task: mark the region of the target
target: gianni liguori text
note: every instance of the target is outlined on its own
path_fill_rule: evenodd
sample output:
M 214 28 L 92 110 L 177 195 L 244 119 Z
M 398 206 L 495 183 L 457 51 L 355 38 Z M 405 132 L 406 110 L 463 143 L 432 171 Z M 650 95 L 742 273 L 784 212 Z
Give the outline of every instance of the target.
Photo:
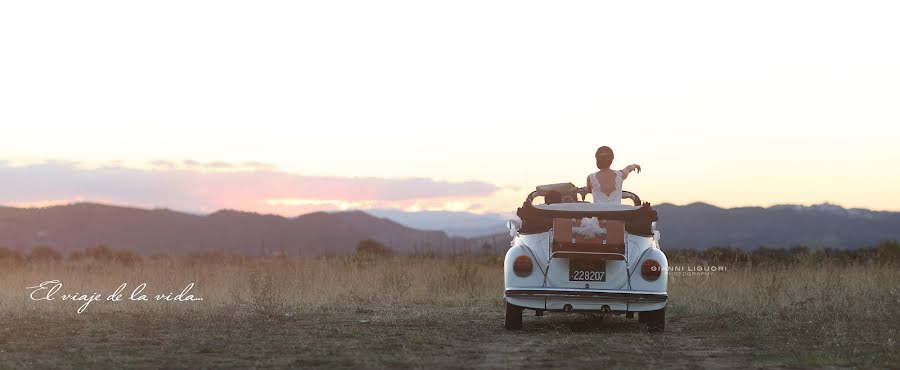
M 193 282 L 189 283 L 180 293 L 176 294 L 173 292 L 154 294 L 144 293 L 147 287 L 147 283 L 143 283 L 136 286 L 131 290 L 127 292 L 128 284 L 123 282 L 114 292 L 105 296 L 100 293 L 67 293 L 63 291 L 63 284 L 58 280 L 49 280 L 34 286 L 24 288 L 30 290 L 29 299 L 36 301 L 73 301 L 84 302 L 77 311 L 79 314 L 85 311 L 92 302 L 97 302 L 106 301 L 111 302 L 132 301 L 143 302 L 156 301 L 185 302 L 202 301 L 203 298 L 195 296 L 189 292 L 194 286 Z

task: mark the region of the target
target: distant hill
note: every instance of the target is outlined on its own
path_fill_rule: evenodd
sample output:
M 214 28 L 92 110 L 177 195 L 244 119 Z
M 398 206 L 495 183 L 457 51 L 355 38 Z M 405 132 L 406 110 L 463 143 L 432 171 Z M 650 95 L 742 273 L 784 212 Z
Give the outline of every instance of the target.
M 475 214 L 466 212 L 432 211 L 406 212 L 398 210 L 366 210 L 365 212 L 375 216 L 387 218 L 409 227 L 424 230 L 441 230 L 452 236 L 473 237 L 482 236 L 505 231 L 506 218 L 498 214 Z
M 682 206 L 663 204 L 656 206 L 660 219 L 658 224 L 664 248 L 704 248 L 726 246 L 750 249 L 762 246 L 771 247 L 786 247 L 802 245 L 818 248 L 857 248 L 875 245 L 884 240 L 900 240 L 900 213 L 873 211 L 862 209 L 846 209 L 836 205 L 824 204 L 811 206 L 781 205 L 766 208 L 754 207 L 724 209 L 701 202 Z M 473 214 L 445 213 L 441 221 L 449 225 L 464 224 Z M 503 239 L 507 233 L 501 225 L 492 230 L 488 237 L 475 239 L 490 242 Z M 396 218 L 398 222 L 405 223 L 405 218 Z M 385 217 L 395 217 L 388 213 Z
M 661 232 L 661 244 L 666 248 L 704 248 L 718 246 L 729 246 L 747 249 L 761 246 L 774 247 L 787 247 L 799 245 L 834 248 L 857 248 L 871 246 L 883 240 L 900 240 L 900 213 L 872 211 L 863 209 L 847 209 L 829 204 L 810 206 L 782 205 L 767 208 L 753 207 L 725 209 L 702 203 L 696 203 L 683 206 L 664 204 L 656 206 L 659 216 L 658 228 Z
M 249 254 L 284 252 L 290 255 L 346 254 L 352 251 L 360 239 L 375 239 L 401 253 L 419 250 L 446 250 L 466 248 L 473 242 L 463 238 L 449 237 L 444 231 L 426 231 L 414 229 L 383 218 L 378 218 L 359 211 L 331 213 L 319 212 L 292 218 L 226 210 L 207 215 L 195 215 L 162 209 L 149 210 L 87 203 L 32 209 L 0 207 L 0 246 L 15 248 L 48 245 L 63 251 L 70 251 L 98 245 L 134 250 L 146 254 L 215 251 Z

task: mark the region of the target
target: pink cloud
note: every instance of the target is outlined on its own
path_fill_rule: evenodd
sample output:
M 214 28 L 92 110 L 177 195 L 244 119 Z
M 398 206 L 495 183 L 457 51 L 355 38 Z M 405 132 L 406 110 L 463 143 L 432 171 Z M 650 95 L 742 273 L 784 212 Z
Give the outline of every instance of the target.
M 464 208 L 473 203 L 470 199 L 490 196 L 500 189 L 495 185 L 480 181 L 457 182 L 436 181 L 428 178 L 391 179 L 371 177 L 310 176 L 279 171 L 268 165 L 257 163 L 214 163 L 153 161 L 145 168 L 131 168 L 115 165 L 92 169 L 80 167 L 76 163 L 56 162 L 24 166 L 12 166 L 0 161 L 0 204 L 42 204 L 50 200 L 71 200 L 98 201 L 146 207 L 159 207 L 206 212 L 227 208 L 286 214 L 298 214 L 318 210 L 357 208 L 438 208 L 442 206 Z

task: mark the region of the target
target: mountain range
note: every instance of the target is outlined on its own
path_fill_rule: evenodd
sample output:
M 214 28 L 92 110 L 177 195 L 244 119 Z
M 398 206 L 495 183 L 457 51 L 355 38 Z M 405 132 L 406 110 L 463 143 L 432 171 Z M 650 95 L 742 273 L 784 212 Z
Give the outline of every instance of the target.
M 846 209 L 836 205 L 824 204 L 810 206 L 788 205 L 778 205 L 766 208 L 758 207 L 749 207 L 725 209 L 702 203 L 695 203 L 683 206 L 664 204 L 655 207 L 659 216 L 657 226 L 661 234 L 661 244 L 668 248 L 692 248 L 699 249 L 718 246 L 728 246 L 748 249 L 762 246 L 771 247 L 787 247 L 800 245 L 822 248 L 858 248 L 876 245 L 883 240 L 900 240 L 900 212 L 873 211 L 864 209 Z
M 360 240 L 375 239 L 402 254 L 416 251 L 449 250 L 468 247 L 469 239 L 450 237 L 443 231 L 427 231 L 414 229 L 384 218 L 375 217 L 360 211 L 330 213 L 316 212 L 292 218 L 228 210 L 223 210 L 207 215 L 196 215 L 164 209 L 142 209 L 87 203 L 32 209 L 0 207 L 0 246 L 15 248 L 45 245 L 67 252 L 99 245 L 133 250 L 146 254 L 218 251 L 243 254 L 263 254 L 284 253 L 290 255 L 346 254 L 352 251 Z
M 487 243 L 495 253 L 507 249 L 510 239 L 500 214 L 477 215 L 463 212 L 414 212 L 378 211 L 316 212 L 291 218 L 228 210 L 201 216 L 164 209 L 143 209 L 87 203 L 69 205 L 40 208 L 0 207 L 0 247 L 19 248 L 47 245 L 66 252 L 99 245 L 135 250 L 144 254 L 220 251 L 244 254 L 262 254 L 281 253 L 292 255 L 346 254 L 352 251 L 361 239 L 375 239 L 400 253 L 481 250 Z M 834 248 L 856 248 L 874 245 L 881 241 L 900 239 L 900 213 L 841 208 L 834 205 L 753 207 L 725 209 L 702 203 L 681 206 L 665 204 L 656 206 L 660 218 L 656 227 L 661 231 L 663 248 L 702 248 L 728 246 L 748 249 L 761 246 L 786 247 L 797 245 Z
M 871 246 L 883 241 L 900 239 L 900 213 L 857 209 L 848 209 L 832 204 L 823 204 L 810 206 L 790 205 L 778 205 L 766 208 L 758 207 L 722 208 L 703 203 L 694 203 L 681 206 L 669 204 L 655 206 L 659 216 L 657 227 L 661 234 L 661 243 L 664 248 L 692 248 L 697 249 L 726 246 L 750 249 L 762 246 L 771 247 L 788 247 L 800 245 L 823 248 L 857 248 Z M 503 219 L 502 215 L 496 214 L 474 215 L 462 212 L 443 213 L 441 220 L 433 220 L 429 217 L 419 217 L 421 213 L 405 213 L 399 219 L 388 213 L 384 216 L 411 227 L 450 230 L 440 226 L 440 222 L 451 226 L 460 219 L 463 224 L 484 220 L 485 225 L 496 225 L 489 229 L 481 229 L 481 235 L 490 230 L 495 240 L 506 235 L 505 223 L 493 221 Z M 471 237 L 478 234 L 463 235 Z

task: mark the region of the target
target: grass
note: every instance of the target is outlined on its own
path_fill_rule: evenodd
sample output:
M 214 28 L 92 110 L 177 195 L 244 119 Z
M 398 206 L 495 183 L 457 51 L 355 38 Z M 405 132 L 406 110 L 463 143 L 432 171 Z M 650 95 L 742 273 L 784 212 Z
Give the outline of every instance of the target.
M 734 336 L 743 344 L 756 349 L 752 353 L 755 360 L 800 365 L 883 365 L 900 363 L 900 354 L 896 340 L 900 332 L 900 323 L 895 319 L 900 311 L 900 292 L 896 283 L 900 277 L 895 266 L 870 262 L 863 264 L 838 264 L 816 261 L 807 261 L 795 264 L 771 267 L 763 266 L 743 266 L 729 270 L 718 278 L 700 279 L 675 279 L 670 284 L 670 291 L 673 296 L 672 314 L 714 317 L 731 327 Z
M 496 256 L 414 257 L 367 258 L 358 256 L 311 258 L 287 257 L 167 257 L 114 260 L 81 256 L 77 259 L 54 259 L 43 261 L 0 260 L 0 367 L 61 368 L 117 368 L 125 366 L 160 368 L 254 367 L 495 367 L 598 366 L 616 367 L 893 366 L 900 362 L 897 350 L 900 276 L 895 265 L 872 260 L 848 263 L 812 258 L 781 264 L 726 263 L 727 270 L 706 276 L 670 276 L 667 332 L 662 335 L 648 334 L 636 321 L 614 316 L 600 319 L 557 313 L 535 318 L 526 311 L 525 329 L 519 333 L 502 330 L 502 260 Z M 63 282 L 62 293 L 110 294 L 120 284 L 127 281 L 126 297 L 134 285 L 147 282 L 146 294 L 178 292 L 191 281 L 197 284 L 191 292 L 204 300 L 193 302 L 94 302 L 81 314 L 75 313 L 82 302 L 31 301 L 25 288 L 53 278 Z M 699 264 L 703 261 L 673 259 L 672 264 Z

